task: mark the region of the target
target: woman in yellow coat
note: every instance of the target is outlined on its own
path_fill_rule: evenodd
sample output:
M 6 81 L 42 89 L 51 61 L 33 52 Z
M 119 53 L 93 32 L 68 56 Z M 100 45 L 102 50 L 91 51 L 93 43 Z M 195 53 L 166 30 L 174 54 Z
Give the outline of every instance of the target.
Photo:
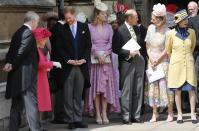
M 175 91 L 175 99 L 178 113 L 177 122 L 179 124 L 183 123 L 182 115 L 181 102 L 181 91 L 187 91 L 189 92 L 189 96 L 191 109 L 191 116 L 192 122 L 193 124 L 197 123 L 196 115 L 195 111 L 196 97 L 194 90 L 197 87 L 195 70 L 193 54 L 196 42 L 196 36 L 194 30 L 187 28 L 188 22 L 188 15 L 186 11 L 187 10 L 182 10 L 178 12 L 174 15 L 174 20 L 177 25 L 175 28 L 167 33 L 166 48 L 167 53 L 170 57 L 169 69 L 168 74 L 168 86 L 170 89 Z

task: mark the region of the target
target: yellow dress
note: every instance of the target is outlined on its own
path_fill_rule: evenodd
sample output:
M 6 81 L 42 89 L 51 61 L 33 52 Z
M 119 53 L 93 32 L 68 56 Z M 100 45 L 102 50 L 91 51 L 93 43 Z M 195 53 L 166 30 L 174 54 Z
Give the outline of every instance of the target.
M 195 31 L 191 29 L 188 29 L 188 33 L 189 33 L 188 37 L 185 39 L 184 40 L 179 37 L 177 31 L 174 29 L 168 32 L 167 31 L 166 42 L 166 48 L 168 55 L 169 53 L 170 59 L 168 74 L 168 87 L 171 88 L 178 88 L 182 87 L 185 82 L 189 83 L 191 86 L 196 87 L 197 87 L 196 75 L 194 63 L 193 53 L 195 46 L 196 42 L 196 38 Z

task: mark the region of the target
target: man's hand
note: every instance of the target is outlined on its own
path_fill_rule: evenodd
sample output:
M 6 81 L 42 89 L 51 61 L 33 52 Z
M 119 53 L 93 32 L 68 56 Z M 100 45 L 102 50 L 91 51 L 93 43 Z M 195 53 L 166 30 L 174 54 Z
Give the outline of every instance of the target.
M 137 55 L 140 55 L 139 51 L 130 51 L 130 56 L 133 57 Z
M 5 72 L 10 72 L 12 69 L 12 65 L 9 63 L 5 64 L 5 65 L 3 69 Z
M 87 62 L 86 61 L 85 59 L 80 59 L 82 60 L 77 60 L 76 63 L 76 65 L 80 66 L 81 65 Z
M 71 65 L 77 66 L 75 65 L 77 65 L 77 61 L 75 60 L 69 60 L 67 63 Z

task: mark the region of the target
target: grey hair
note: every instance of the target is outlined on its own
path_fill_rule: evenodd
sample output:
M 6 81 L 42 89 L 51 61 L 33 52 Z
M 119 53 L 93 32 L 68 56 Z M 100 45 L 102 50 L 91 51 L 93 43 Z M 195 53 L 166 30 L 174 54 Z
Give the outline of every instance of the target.
M 36 13 L 32 11 L 28 11 L 25 15 L 24 19 L 24 23 L 29 22 L 34 20 L 38 20 L 39 19 L 39 15 Z

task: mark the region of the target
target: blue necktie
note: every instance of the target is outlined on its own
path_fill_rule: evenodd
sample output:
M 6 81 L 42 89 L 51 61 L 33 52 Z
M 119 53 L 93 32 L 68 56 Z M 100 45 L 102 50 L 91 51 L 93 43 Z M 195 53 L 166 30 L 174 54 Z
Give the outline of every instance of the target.
M 74 39 L 76 35 L 75 26 L 75 25 L 72 25 L 72 32 Z

